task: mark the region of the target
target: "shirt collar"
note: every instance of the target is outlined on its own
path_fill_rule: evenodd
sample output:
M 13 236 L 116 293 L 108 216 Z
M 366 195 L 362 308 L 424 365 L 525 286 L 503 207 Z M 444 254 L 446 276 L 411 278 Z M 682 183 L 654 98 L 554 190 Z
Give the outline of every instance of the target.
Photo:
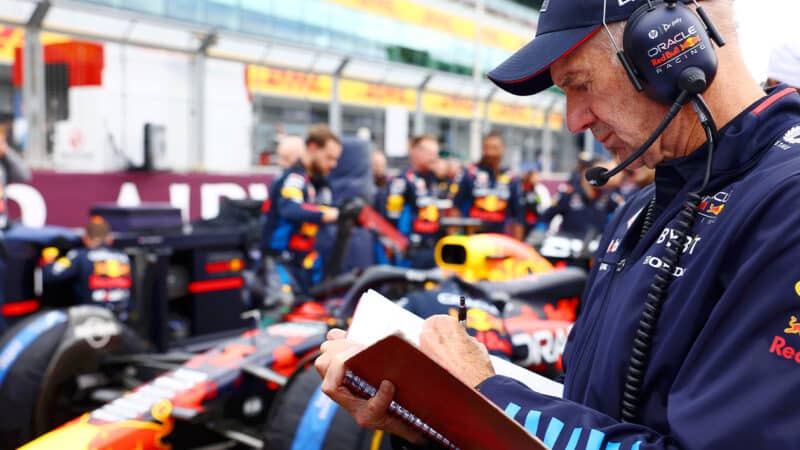
M 785 119 L 782 113 L 790 108 L 796 111 L 800 103 L 800 97 L 794 89 L 784 85 L 779 85 L 738 115 L 721 129 L 713 158 L 711 179 L 726 179 L 746 171 L 756 163 L 766 149 L 770 147 L 784 130 L 780 125 Z M 706 142 L 695 151 L 684 157 L 675 159 L 659 164 L 656 168 L 656 197 L 659 204 L 667 202 L 686 184 L 699 186 L 704 176 L 708 147 Z

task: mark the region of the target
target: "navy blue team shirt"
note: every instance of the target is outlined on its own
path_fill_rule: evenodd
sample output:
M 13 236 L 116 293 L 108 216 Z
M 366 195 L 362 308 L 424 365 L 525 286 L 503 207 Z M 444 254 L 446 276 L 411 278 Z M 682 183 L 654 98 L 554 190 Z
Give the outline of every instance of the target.
M 44 266 L 42 272 L 44 284 L 63 282 L 68 282 L 76 299 L 85 304 L 94 304 L 108 308 L 117 314 L 120 319 L 125 319 L 130 306 L 132 282 L 132 268 L 130 259 L 126 253 L 104 245 L 92 249 L 82 248 L 71 250 L 63 256 Z
M 517 223 L 524 224 L 524 214 L 519 207 L 519 181 L 511 170 L 502 169 L 497 173 L 488 167 L 480 164 L 467 169 L 460 182 L 457 194 L 454 201 L 463 216 L 483 220 L 485 223 L 482 228 L 484 232 L 497 233 L 503 233 L 508 219 L 512 220 Z
M 313 178 L 308 175 L 303 165 L 299 162 L 287 169 L 271 186 L 269 199 L 265 201 L 261 212 L 265 214 L 262 230 L 262 247 L 269 252 L 286 252 L 297 265 L 302 265 L 307 257 L 313 253 L 316 237 L 322 222 L 322 210 L 332 203 L 332 193 L 324 177 Z
M 784 86 L 761 99 L 720 130 L 720 137 L 713 161 L 712 181 L 704 196 L 698 219 L 682 246 L 682 255 L 664 304 L 644 382 L 639 423 L 621 423 L 619 406 L 633 339 L 648 288 L 662 259 L 679 211 L 687 193 L 701 186 L 707 153 L 705 146 L 686 157 L 658 165 L 655 185 L 645 189 L 617 213 L 607 229 L 585 292 L 582 312 L 571 333 L 565 353 L 564 400 L 535 393 L 511 379 L 496 375 L 481 384 L 479 390 L 554 450 L 757 449 L 797 448 L 800 426 L 800 409 L 795 405 L 800 389 L 800 180 L 800 95 Z M 642 210 L 653 195 L 663 211 L 640 241 Z

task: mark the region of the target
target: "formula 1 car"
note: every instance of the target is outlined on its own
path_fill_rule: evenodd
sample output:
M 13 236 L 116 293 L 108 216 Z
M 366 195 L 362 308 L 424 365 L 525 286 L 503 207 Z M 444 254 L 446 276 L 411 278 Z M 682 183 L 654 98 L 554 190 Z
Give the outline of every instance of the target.
M 301 443 L 309 436 L 308 427 L 299 427 L 303 412 L 292 404 L 308 405 L 310 392 L 301 388 L 317 377 L 309 368 L 330 326 L 345 327 L 363 291 L 376 289 L 393 299 L 443 281 L 450 271 L 475 280 L 461 282 L 470 295 L 498 305 L 512 345 L 509 357 L 514 362 L 555 376 L 560 370 L 560 355 L 577 310 L 578 298 L 585 281 L 585 272 L 579 269 L 553 270 L 528 247 L 501 235 L 444 238 L 437 246 L 437 260 L 441 269 L 417 271 L 385 266 L 372 267 L 357 276 L 350 274 L 315 287 L 317 293 L 329 293 L 325 299 L 298 304 L 277 323 L 262 327 L 256 311 L 252 315 L 259 324 L 231 339 L 184 343 L 160 352 L 149 352 L 104 309 L 88 306 L 40 312 L 23 320 L 0 341 L 0 443 L 9 448 L 54 428 L 72 415 L 72 420 L 23 447 L 27 449 L 72 448 L 79 449 L 241 448 L 315 448 Z M 335 419 L 330 431 L 357 438 L 364 435 L 347 416 Z M 337 437 L 321 430 L 309 435 L 320 443 Z M 343 448 L 353 448 L 353 440 L 343 440 Z
M 583 236 L 577 236 L 569 233 L 532 230 L 530 234 L 526 237 L 525 242 L 536 249 L 538 253 L 557 266 L 581 267 L 587 270 L 591 268 L 592 261 L 602 235 L 596 232 L 590 232 Z

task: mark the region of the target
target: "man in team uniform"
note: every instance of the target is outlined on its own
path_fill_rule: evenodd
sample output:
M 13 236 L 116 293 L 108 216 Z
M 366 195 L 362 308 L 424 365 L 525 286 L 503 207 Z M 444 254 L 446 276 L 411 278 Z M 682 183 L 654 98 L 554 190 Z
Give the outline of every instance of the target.
M 797 448 L 800 411 L 796 406 L 800 366 L 800 207 L 800 97 L 795 88 L 780 84 L 765 94 L 748 72 L 736 32 L 732 0 L 702 0 L 703 15 L 692 2 L 561 0 L 543 3 L 534 40 L 488 75 L 502 88 L 519 95 L 532 95 L 555 84 L 567 94 L 566 124 L 574 134 L 590 129 L 620 161 L 633 156 L 632 168 L 644 164 L 656 170 L 655 183 L 643 189 L 614 215 L 602 239 L 564 355 L 565 374 L 562 397 L 543 395 L 517 381 L 494 373 L 485 349 L 468 336 L 453 317 L 433 316 L 423 324 L 419 349 L 467 385 L 474 387 L 553 450 L 676 450 Z M 362 426 L 382 429 L 406 438 L 396 448 L 426 445 L 422 437 L 386 412 L 394 389 L 387 381 L 372 400 L 358 399 L 342 386 L 343 362 L 360 348 L 340 330 L 331 330 L 316 365 L 324 377 L 322 391 L 350 411 Z M 673 108 L 674 121 L 663 127 L 672 101 L 703 89 L 702 98 Z M 722 39 L 704 30 L 717 28 L 728 44 L 718 47 Z M 606 174 L 593 170 L 592 179 L 599 184 Z M 638 92 L 631 79 L 644 84 L 645 92 Z M 706 109 L 712 110 L 717 127 L 710 123 Z M 614 47 L 630 50 L 622 56 Z
M 561 187 L 555 199 L 554 204 L 541 215 L 540 220 L 542 224 L 549 224 L 555 216 L 561 216 L 562 220 L 559 228 L 560 232 L 578 238 L 584 238 L 588 235 L 598 235 L 602 232 L 615 210 L 625 202 L 622 196 L 615 191 L 593 187 L 583 176 L 587 170 L 583 169 L 576 185 L 570 183 Z
M 536 163 L 531 163 L 523 166 L 523 178 L 520 184 L 520 196 L 519 200 L 522 215 L 524 219 L 525 236 L 540 223 L 540 215 L 546 211 L 551 207 L 552 202 L 549 190 L 540 181 L 540 166 Z
M 485 223 L 481 228 L 482 232 L 503 233 L 507 223 L 511 220 L 512 226 L 511 233 L 514 238 L 522 240 L 524 232 L 523 221 L 519 212 L 519 183 L 511 170 L 502 169 L 501 165 L 505 148 L 502 136 L 497 133 L 490 133 L 484 137 L 482 145 L 482 156 L 478 164 L 468 169 L 462 178 L 455 201 L 457 208 L 462 216 L 481 220 Z
M 434 246 L 442 234 L 439 221 L 442 213 L 438 204 L 438 181 L 433 171 L 438 160 L 439 144 L 435 136 L 423 135 L 412 139 L 409 152 L 410 168 L 401 175 L 392 180 L 389 187 L 389 193 L 385 209 L 387 218 L 405 235 L 409 238 L 410 245 L 407 257 L 397 263 L 401 265 L 419 269 L 428 269 L 435 266 Z
M 289 168 L 271 185 L 269 198 L 264 203 L 261 211 L 265 214 L 262 231 L 262 246 L 266 260 L 269 292 L 274 295 L 279 290 L 292 297 L 298 294 L 305 295 L 313 284 L 322 279 L 322 262 L 314 247 L 320 225 L 334 223 L 338 218 L 338 209 L 331 206 L 332 196 L 326 177 L 337 164 L 342 151 L 341 142 L 326 125 L 315 125 L 311 129 L 306 140 L 306 151 L 294 165 Z
M 42 253 L 43 273 L 43 284 L 48 285 L 60 284 L 68 286 L 71 291 L 69 295 L 80 303 L 104 306 L 116 314 L 120 320 L 126 320 L 130 309 L 132 281 L 131 264 L 129 256 L 123 252 L 111 247 L 113 240 L 109 224 L 101 216 L 93 216 L 86 226 L 82 240 L 85 247 L 71 250 L 62 256 L 58 255 L 59 250 L 53 247 L 45 248 Z
M 4 303 L 4 298 L 7 258 L 6 251 L 3 241 L 3 231 L 8 225 L 7 201 L 5 192 L 7 184 L 15 182 L 21 182 L 30 180 L 31 174 L 21 157 L 13 150 L 9 147 L 6 138 L 5 133 L 0 133 L 0 308 Z M 4 318 L 0 313 L 0 334 L 4 330 L 6 326 Z

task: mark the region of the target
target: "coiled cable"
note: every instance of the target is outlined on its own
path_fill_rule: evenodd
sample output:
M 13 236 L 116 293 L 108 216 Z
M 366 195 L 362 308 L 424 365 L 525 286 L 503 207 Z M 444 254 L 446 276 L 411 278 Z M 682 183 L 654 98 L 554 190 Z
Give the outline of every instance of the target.
M 663 263 L 658 269 L 650 286 L 634 338 L 620 406 L 620 414 L 623 421 L 634 422 L 638 419 L 641 406 L 641 397 L 644 379 L 659 319 L 668 289 L 675 277 L 686 240 L 686 236 L 690 233 L 699 212 L 698 206 L 710 180 L 715 143 L 717 136 L 717 130 L 708 106 L 700 94 L 693 94 L 692 104 L 703 126 L 707 140 L 707 157 L 704 178 L 700 188 L 689 193 L 678 215 L 678 219 L 665 250 L 666 254 L 662 259 Z M 648 205 L 647 212 L 643 225 L 642 237 L 652 225 L 657 214 L 654 196 Z

